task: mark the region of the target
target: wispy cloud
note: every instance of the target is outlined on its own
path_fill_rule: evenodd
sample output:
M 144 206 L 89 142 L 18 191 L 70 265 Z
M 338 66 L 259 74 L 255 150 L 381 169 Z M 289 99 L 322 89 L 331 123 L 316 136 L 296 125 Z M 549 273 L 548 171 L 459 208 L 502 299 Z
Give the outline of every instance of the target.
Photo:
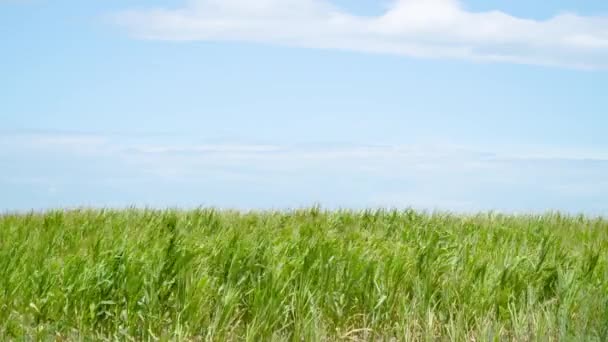
M 278 162 L 297 161 L 304 163 L 317 161 L 323 163 L 328 161 L 347 160 L 359 161 L 383 160 L 388 162 L 407 161 L 410 166 L 412 161 L 424 162 L 436 161 L 447 162 L 455 162 L 474 161 L 479 163 L 544 161 L 563 162 L 591 161 L 608 163 L 608 152 L 599 149 L 521 145 L 497 145 L 484 148 L 445 142 L 434 144 L 402 144 L 401 145 L 337 143 L 291 144 L 213 142 L 201 141 L 193 137 L 171 136 L 160 138 L 156 136 L 117 136 L 97 134 L 61 133 L 24 133 L 0 134 L 0 151 L 11 151 L 16 153 L 20 151 L 50 151 L 59 153 L 74 152 L 91 157 L 113 155 L 130 159 L 145 158 L 182 158 L 194 160 L 238 160 L 249 161 L 253 160 Z
M 535 20 L 516 17 L 500 11 L 474 12 L 468 11 L 459 0 L 396 0 L 383 15 L 375 16 L 358 16 L 340 9 L 327 0 L 190 0 L 183 8 L 169 9 L 128 10 L 114 15 L 118 23 L 127 27 L 134 36 L 145 39 L 189 41 L 239 41 L 269 43 L 295 47 L 348 50 L 429 58 L 443 58 L 506 62 L 587 68 L 608 68 L 608 16 L 583 16 L 572 13 L 562 13 L 546 20 Z
M 329 206 L 357 207 L 376 206 L 414 206 L 419 208 L 470 211 L 490 209 L 538 210 L 557 209 L 598 213 L 606 209 L 608 188 L 605 175 L 608 171 L 608 155 L 602 151 L 545 148 L 528 146 L 518 148 L 511 146 L 481 148 L 447 143 L 434 145 L 419 144 L 397 145 L 318 144 L 312 145 L 225 143 L 200 142 L 194 137 L 165 137 L 163 142 L 156 137 L 127 137 L 79 134 L 15 134 L 0 136 L 0 157 L 4 163 L 0 173 L 0 186 L 12 188 L 23 195 L 23 206 L 31 206 L 32 200 L 38 198 L 41 206 L 67 203 L 71 205 L 116 203 L 133 204 L 202 204 L 252 208 L 297 206 L 318 203 Z M 12 208 L 14 204 L 7 198 L 0 206 Z

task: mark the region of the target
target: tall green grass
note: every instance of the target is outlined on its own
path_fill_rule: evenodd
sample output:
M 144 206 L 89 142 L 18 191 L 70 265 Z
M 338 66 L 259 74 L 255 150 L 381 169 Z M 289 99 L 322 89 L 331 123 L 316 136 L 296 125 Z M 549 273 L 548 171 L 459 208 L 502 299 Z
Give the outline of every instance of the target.
M 286 212 L 242 212 L 202 209 L 189 211 L 167 210 L 82 210 L 0 215 L 0 340 L 248 340 L 322 341 L 327 340 L 458 340 L 462 341 L 535 340 L 608 340 L 608 221 L 555 214 L 532 216 L 427 214 L 414 211 L 325 211 L 316 208 Z

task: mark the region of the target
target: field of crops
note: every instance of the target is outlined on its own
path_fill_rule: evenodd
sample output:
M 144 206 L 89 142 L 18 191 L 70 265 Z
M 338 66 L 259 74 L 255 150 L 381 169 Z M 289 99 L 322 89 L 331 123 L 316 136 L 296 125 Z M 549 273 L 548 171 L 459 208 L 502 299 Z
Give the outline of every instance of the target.
M 82 210 L 0 215 L 0 340 L 38 339 L 43 340 L 283 340 L 296 341 L 351 340 L 520 340 L 608 340 L 608 220 L 553 214 L 535 216 L 426 214 L 411 210 L 395 211 L 328 211 L 313 209 L 276 212 L 242 212 L 205 209 L 187 211 L 169 210 Z

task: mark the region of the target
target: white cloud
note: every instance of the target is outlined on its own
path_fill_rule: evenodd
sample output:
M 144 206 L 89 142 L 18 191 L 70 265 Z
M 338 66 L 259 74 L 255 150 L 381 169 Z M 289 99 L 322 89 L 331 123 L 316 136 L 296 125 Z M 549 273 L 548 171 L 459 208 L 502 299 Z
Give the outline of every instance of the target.
M 21 194 L 21 204 L 15 204 L 10 195 L 4 203 L 0 197 L 0 208 L 68 205 L 122 203 L 139 205 L 202 204 L 249 208 L 298 206 L 319 203 L 329 206 L 355 207 L 376 206 L 414 206 L 418 208 L 469 211 L 492 209 L 533 210 L 557 209 L 605 213 L 608 184 L 605 176 L 608 171 L 608 153 L 602 150 L 568 149 L 527 146 L 464 146 L 446 143 L 440 144 L 378 145 L 320 144 L 310 145 L 227 143 L 207 143 L 195 137 L 173 136 L 140 136 L 136 137 L 51 133 L 0 135 L 0 158 L 4 163 L 0 173 L 0 188 L 13 189 L 12 195 Z M 41 202 L 31 202 L 38 195 Z
M 404 161 L 409 165 L 414 161 L 432 161 L 451 162 L 474 161 L 480 163 L 542 161 L 568 161 L 572 162 L 589 161 L 608 162 L 608 152 L 602 149 L 532 145 L 494 145 L 483 148 L 446 142 L 433 144 L 424 144 L 370 145 L 349 143 L 335 144 L 328 143 L 306 144 L 274 144 L 218 142 L 212 143 L 203 141 L 190 137 L 175 136 L 159 137 L 153 135 L 132 137 L 97 134 L 57 133 L 16 133 L 14 134 L 0 134 L 0 151 L 33 151 L 65 153 L 77 151 L 84 155 L 95 157 L 110 155 L 124 157 L 128 159 L 139 157 L 164 159 L 169 157 L 196 160 L 220 160 L 224 161 L 237 160 L 248 161 L 253 160 L 282 162 L 290 161 L 326 163 L 328 161 L 344 160 L 363 161 L 369 160 Z
M 448 58 L 550 65 L 584 68 L 608 68 L 608 16 L 582 16 L 571 13 L 563 13 L 547 20 L 536 20 L 520 18 L 498 11 L 478 12 L 467 11 L 459 0 L 396 0 L 383 15 L 375 16 L 359 16 L 344 11 L 325 0 L 192 0 L 182 8 L 167 9 L 131 10 L 116 14 L 115 19 L 137 37 L 148 39 L 195 41 L 237 41 L 258 42 L 309 48 L 336 49 L 432 58 Z

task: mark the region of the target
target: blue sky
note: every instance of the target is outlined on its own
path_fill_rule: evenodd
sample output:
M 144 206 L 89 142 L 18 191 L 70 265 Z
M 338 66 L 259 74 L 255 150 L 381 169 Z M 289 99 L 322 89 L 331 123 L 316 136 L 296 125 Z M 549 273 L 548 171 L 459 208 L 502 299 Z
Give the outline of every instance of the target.
M 0 211 L 82 206 L 212 206 L 236 208 L 284 208 L 320 204 L 326 207 L 409 207 L 458 211 L 495 210 L 523 212 L 553 210 L 606 215 L 608 208 L 608 95 L 608 2 L 599 1 L 458 1 L 452 0 L 350 1 L 300 0 L 86 1 L 0 0 L 0 104 Z

